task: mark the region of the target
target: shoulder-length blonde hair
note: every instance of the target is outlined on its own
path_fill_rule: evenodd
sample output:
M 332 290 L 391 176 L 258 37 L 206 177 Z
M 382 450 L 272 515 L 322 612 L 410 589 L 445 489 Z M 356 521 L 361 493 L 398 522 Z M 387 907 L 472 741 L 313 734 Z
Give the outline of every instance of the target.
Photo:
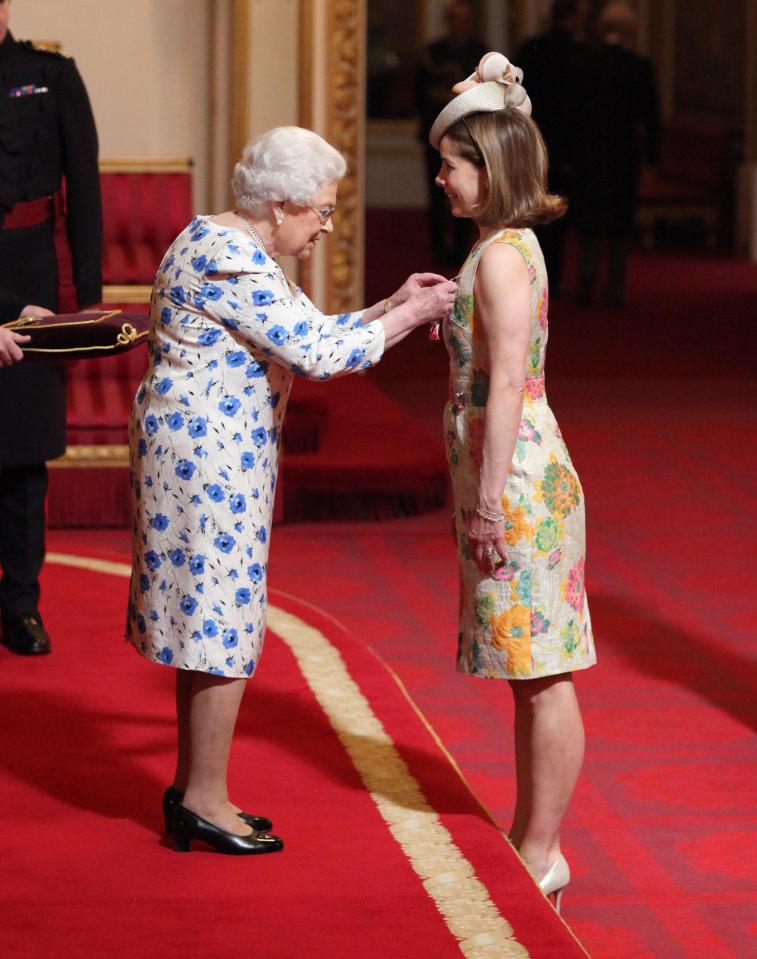
M 547 191 L 548 158 L 543 139 L 535 123 L 517 108 L 506 108 L 500 111 L 476 113 L 460 120 L 444 134 L 454 143 L 459 155 L 486 171 L 487 189 L 477 221 L 488 226 L 530 227 L 549 222 L 565 213 L 568 203 L 562 198 Z

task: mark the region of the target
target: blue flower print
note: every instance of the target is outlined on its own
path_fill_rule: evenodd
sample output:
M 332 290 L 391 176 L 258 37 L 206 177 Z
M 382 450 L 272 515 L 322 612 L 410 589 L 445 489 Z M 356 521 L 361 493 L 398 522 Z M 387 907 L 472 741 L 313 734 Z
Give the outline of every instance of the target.
M 138 445 L 138 450 L 140 457 L 144 457 L 148 450 L 147 442 L 144 438 L 140 438 Z
M 227 677 L 252 677 L 263 641 L 268 547 L 272 536 L 271 517 L 281 435 L 280 422 L 293 377 L 292 368 L 297 363 L 306 376 L 339 375 L 349 360 L 352 373 L 377 352 L 376 332 L 350 328 L 361 315 L 345 313 L 333 330 L 302 295 L 286 288 L 273 261 L 239 234 L 198 217 L 180 236 L 158 272 L 151 314 L 151 371 L 145 378 L 130 430 L 134 458 L 142 450 L 132 482 L 137 514 L 130 637 L 143 655 L 174 668 L 196 669 Z
M 204 437 L 207 433 L 207 422 L 205 418 L 201 416 L 196 416 L 189 421 L 188 428 L 189 435 L 193 438 L 197 438 Z
M 200 292 L 202 296 L 212 301 L 216 301 L 223 297 L 223 289 L 214 283 L 206 283 L 202 285 Z
M 248 365 L 245 372 L 248 378 L 258 378 L 264 376 L 269 366 L 268 361 L 259 361 L 255 360 Z
M 192 462 L 182 458 L 176 465 L 175 472 L 180 479 L 187 480 L 191 479 L 197 467 Z
M 336 324 L 342 326 L 347 325 L 351 317 L 351 313 L 344 313 L 339 316 L 336 321 Z
M 198 338 L 198 343 L 204 346 L 210 346 L 217 342 L 217 341 L 222 335 L 222 331 L 216 327 L 212 329 L 203 331 Z
M 197 600 L 193 597 L 188 595 L 184 595 L 181 600 L 179 605 L 182 612 L 186 615 L 192 615 L 197 607 Z
M 216 536 L 214 543 L 215 546 L 224 553 L 229 554 L 236 544 L 236 540 L 229 533 L 221 533 Z
M 225 497 L 223 490 L 219 484 L 213 484 L 207 488 L 207 496 L 214 502 L 221 502 Z
M 355 348 L 350 354 L 345 365 L 349 369 L 359 364 L 365 358 L 365 351 L 360 348 Z

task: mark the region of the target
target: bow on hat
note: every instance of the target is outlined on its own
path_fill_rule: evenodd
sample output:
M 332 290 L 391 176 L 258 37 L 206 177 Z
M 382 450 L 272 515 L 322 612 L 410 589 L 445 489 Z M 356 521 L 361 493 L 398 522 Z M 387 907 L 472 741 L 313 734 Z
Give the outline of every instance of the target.
M 492 51 L 485 54 L 481 59 L 475 71 L 468 78 L 455 84 L 452 88 L 452 93 L 459 94 L 475 88 L 479 84 L 487 82 L 495 82 L 509 88 L 506 94 L 506 103 L 516 108 L 521 107 L 528 99 L 525 89 L 521 86 L 524 75 L 522 69 L 515 66 L 501 53 Z M 530 102 L 529 109 L 523 112 L 530 112 Z
M 438 149 L 442 137 L 449 128 L 465 117 L 482 112 L 497 112 L 511 106 L 530 117 L 531 111 L 531 101 L 522 85 L 523 71 L 513 65 L 503 54 L 493 51 L 484 55 L 473 75 L 453 86 L 453 91 L 456 95 L 441 111 L 434 122 L 429 133 L 429 143 Z

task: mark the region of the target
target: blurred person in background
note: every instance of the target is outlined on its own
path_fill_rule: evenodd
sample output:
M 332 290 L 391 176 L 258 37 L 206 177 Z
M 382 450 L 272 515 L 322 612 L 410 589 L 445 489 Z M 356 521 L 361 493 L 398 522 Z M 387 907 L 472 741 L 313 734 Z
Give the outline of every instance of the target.
M 636 14 L 627 3 L 614 0 L 601 9 L 597 22 L 598 45 L 583 57 L 572 88 L 576 121 L 571 126 L 573 137 L 574 190 L 573 215 L 579 231 L 579 301 L 587 305 L 594 300 L 603 250 L 606 254 L 606 280 L 601 297 L 602 305 L 619 309 L 625 304 L 627 259 L 633 232 L 639 180 L 643 162 L 656 163 L 659 156 L 660 121 L 657 87 L 651 61 L 632 51 L 637 25 Z
M 437 268 L 452 267 L 456 270 L 466 257 L 470 244 L 471 234 L 468 222 L 451 216 L 447 204 L 435 183 L 438 166 L 438 153 L 429 144 L 428 135 L 436 116 L 448 101 L 450 88 L 460 77 L 470 74 L 486 51 L 485 44 L 473 35 L 473 15 L 470 5 L 462 0 L 452 0 L 445 9 L 446 34 L 426 47 L 421 56 L 416 75 L 416 101 L 420 122 L 419 134 L 424 146 L 428 195 L 427 197 L 430 234 L 434 263 Z

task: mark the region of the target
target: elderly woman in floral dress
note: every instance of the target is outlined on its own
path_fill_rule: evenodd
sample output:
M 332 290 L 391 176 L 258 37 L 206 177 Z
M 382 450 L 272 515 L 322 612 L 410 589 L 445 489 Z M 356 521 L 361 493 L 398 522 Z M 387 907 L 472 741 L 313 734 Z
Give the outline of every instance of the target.
M 126 635 L 143 657 L 175 669 L 179 751 L 174 780 L 163 798 L 167 829 L 174 831 L 177 850 L 190 850 L 193 839 L 202 839 L 224 853 L 260 854 L 283 848 L 280 838 L 270 835 L 271 820 L 241 811 L 229 801 L 226 782 L 230 743 L 245 684 L 257 668 L 265 631 L 267 562 L 281 429 L 294 375 L 323 380 L 370 367 L 419 324 L 438 320 L 453 304 L 455 284 L 433 274 L 415 274 L 390 298 L 363 311 L 325 317 L 285 276 L 275 258 L 282 255 L 307 256 L 324 233 L 330 233 L 344 159 L 312 131 L 289 127 L 273 129 L 248 146 L 233 175 L 236 209 L 214 216 L 197 216 L 172 244 L 158 270 L 151 300 L 151 365 L 137 394 L 130 423 L 131 466 L 134 498 L 133 566 Z

